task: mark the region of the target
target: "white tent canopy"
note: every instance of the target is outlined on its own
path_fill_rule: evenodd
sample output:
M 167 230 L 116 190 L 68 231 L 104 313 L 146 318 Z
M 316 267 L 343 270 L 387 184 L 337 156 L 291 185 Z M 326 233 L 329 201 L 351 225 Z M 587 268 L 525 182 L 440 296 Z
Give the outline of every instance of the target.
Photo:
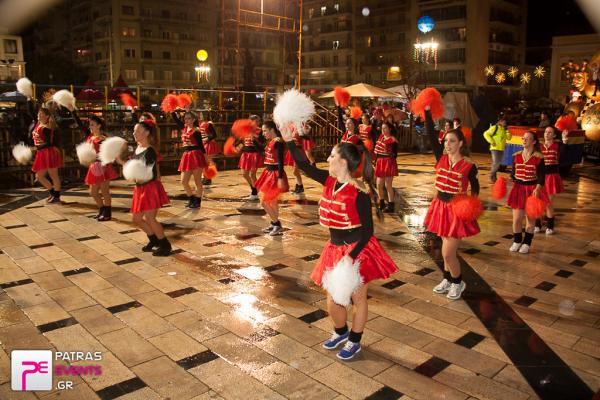
M 389 97 L 391 98 L 398 97 L 397 94 L 390 91 L 373 86 L 368 84 L 362 83 L 358 83 L 344 88 L 349 92 L 352 97 Z M 327 98 L 334 97 L 334 91 L 330 91 L 320 96 L 320 98 Z
M 405 84 L 387 88 L 386 90 L 395 93 L 403 99 L 401 100 L 409 100 L 410 98 L 410 93 L 414 91 L 414 94 L 418 94 L 420 91 L 420 89 L 411 87 L 411 86 Z

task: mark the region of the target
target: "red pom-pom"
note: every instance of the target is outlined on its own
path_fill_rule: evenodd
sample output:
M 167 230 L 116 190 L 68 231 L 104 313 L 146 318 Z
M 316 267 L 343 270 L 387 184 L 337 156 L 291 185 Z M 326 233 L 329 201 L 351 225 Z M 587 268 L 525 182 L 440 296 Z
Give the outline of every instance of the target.
M 269 202 L 278 199 L 281 194 L 281 190 L 278 188 L 269 188 L 268 190 L 264 191 L 261 190 L 260 193 L 261 200 L 264 202 Z
M 336 103 L 339 107 L 344 108 L 348 106 L 351 96 L 349 92 L 345 89 L 341 87 L 336 87 L 334 90 L 334 98 Z
M 133 96 L 128 93 L 122 93 L 120 96 L 122 102 L 125 106 L 130 107 L 132 108 L 137 106 L 137 102 L 136 100 Z
M 471 221 L 477 220 L 483 212 L 483 208 L 481 200 L 478 197 L 465 195 L 457 195 L 451 202 L 453 212 L 459 219 L 466 222 Z
M 178 98 L 176 95 L 172 94 L 167 94 L 163 99 L 161 104 L 161 108 L 163 112 L 168 113 L 175 111 L 178 106 Z
M 492 188 L 492 197 L 496 200 L 500 200 L 504 198 L 507 192 L 507 182 L 505 178 L 503 177 L 498 177 Z
M 350 108 L 350 114 L 351 118 L 355 119 L 359 119 L 362 116 L 363 112 L 361 108 L 357 106 L 354 106 Z
M 444 104 L 440 93 L 434 88 L 426 88 L 420 92 L 418 96 L 410 102 L 410 109 L 413 113 L 425 118 L 425 107 L 430 106 L 431 115 L 434 120 L 441 118 L 444 114 Z
M 374 147 L 372 141 L 368 139 L 365 139 L 363 142 L 365 148 L 370 152 L 372 152 Z
M 537 219 L 543 216 L 547 207 L 547 203 L 534 195 L 532 195 L 527 198 L 525 206 L 525 211 L 528 217 L 532 219 Z
M 234 135 L 240 138 L 244 138 L 247 137 L 257 129 L 255 122 L 249 119 L 237 119 L 233 124 L 231 130 Z
M 558 118 L 555 124 L 555 127 L 561 131 L 561 132 L 565 130 L 569 131 L 576 130 L 578 129 L 576 119 L 571 115 L 565 115 L 567 116 L 562 116 Z
M 223 152 L 225 156 L 233 156 L 237 154 L 237 152 L 234 145 L 235 139 L 234 137 L 229 137 L 226 141 L 223 148 Z
M 177 96 L 178 106 L 181 108 L 185 108 L 192 104 L 192 99 L 190 95 L 186 93 L 184 93 Z
M 211 162 L 208 166 L 209 167 L 205 168 L 203 174 L 206 179 L 213 179 L 217 174 L 217 168 L 215 164 Z

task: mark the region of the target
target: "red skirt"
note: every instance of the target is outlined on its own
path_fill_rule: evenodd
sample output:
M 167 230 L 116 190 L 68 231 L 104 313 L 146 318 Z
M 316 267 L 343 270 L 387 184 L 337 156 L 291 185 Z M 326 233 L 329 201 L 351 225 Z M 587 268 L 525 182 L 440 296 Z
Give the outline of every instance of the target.
M 389 157 L 378 157 L 376 161 L 375 170 L 375 177 L 393 177 L 398 175 L 398 171 L 397 162 L 395 158 Z
M 108 164 L 104 166 L 102 166 L 101 162 L 98 161 L 91 164 L 88 169 L 85 179 L 85 183 L 89 185 L 94 185 L 101 184 L 108 181 L 113 180 L 119 177 L 119 175 L 112 164 Z
M 206 155 L 210 156 L 221 153 L 221 149 L 219 143 L 215 140 L 211 140 L 204 144 Z
M 559 173 L 551 173 L 545 175 L 545 190 L 548 195 L 553 195 L 558 194 L 564 192 L 564 188 L 562 179 Z
M 188 171 L 192 171 L 198 169 L 202 169 L 207 167 L 206 159 L 204 153 L 200 150 L 192 150 L 188 151 L 184 151 L 179 165 L 178 172 Z
M 53 168 L 60 168 L 64 166 L 62 156 L 60 151 L 56 146 L 51 146 L 36 151 L 34 162 L 32 167 L 32 171 L 36 172 Z
M 537 185 L 525 185 L 514 183 L 507 200 L 507 204 L 510 208 L 515 209 L 525 209 L 526 201 L 529 196 L 531 196 L 536 186 Z M 542 187 L 539 194 L 539 198 L 545 202 L 549 204 L 549 199 L 545 187 Z
M 451 203 L 440 200 L 436 195 L 429 207 L 424 221 L 427 231 L 434 233 L 441 237 L 450 237 L 458 239 L 475 235 L 481 231 L 476 220 L 472 221 L 464 221 L 458 218 L 453 212 Z
M 256 152 L 244 152 L 241 156 L 238 165 L 240 169 L 245 170 L 255 170 L 259 168 L 264 166 L 264 157 L 260 153 Z
M 164 205 L 170 202 L 162 184 L 159 180 L 154 180 L 142 185 L 136 185 L 134 189 L 131 210 L 133 214 L 161 208 Z
M 287 166 L 292 166 L 292 167 L 296 165 L 294 160 L 289 150 L 286 150 L 284 157 L 284 165 Z
M 382 247 L 375 236 L 371 236 L 370 240 L 359 254 L 356 260 L 360 260 L 359 272 L 362 278 L 364 284 L 376 279 L 387 279 L 391 274 L 395 273 L 398 269 L 394 262 Z M 322 285 L 322 278 L 325 270 L 334 268 L 338 261 L 340 260 L 354 248 L 355 243 L 337 246 L 327 241 L 323 251 L 311 274 L 311 279 L 318 285 Z
M 311 138 L 302 138 L 302 149 L 305 151 L 310 151 L 315 147 L 315 143 L 313 139 Z
M 281 194 L 289 191 L 288 179 L 284 171 L 283 177 L 284 181 L 284 189 L 279 189 L 278 186 L 278 176 L 279 174 L 277 170 L 272 170 L 264 169 L 254 185 L 258 191 L 265 193 L 272 192 L 278 188 Z

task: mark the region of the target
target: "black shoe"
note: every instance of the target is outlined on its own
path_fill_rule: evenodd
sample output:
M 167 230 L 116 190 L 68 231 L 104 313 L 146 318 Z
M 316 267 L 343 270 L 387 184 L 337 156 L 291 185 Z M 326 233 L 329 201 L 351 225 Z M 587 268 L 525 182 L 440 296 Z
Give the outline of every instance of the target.
M 104 209 L 104 210 L 98 218 L 98 221 L 110 221 L 112 217 L 112 209 L 110 206 L 106 206 L 102 208 Z
M 195 209 L 200 208 L 201 204 L 201 198 L 194 196 L 192 196 L 192 199 L 190 204 L 188 208 L 193 209 Z
M 387 205 L 383 211 L 386 213 L 394 213 L 394 203 L 391 202 L 387 204 Z
M 149 252 L 153 251 L 153 248 L 159 246 L 159 241 L 156 235 L 148 235 L 149 243 L 145 245 L 142 249 L 145 252 Z
M 210 185 L 212 184 L 212 180 L 210 179 L 203 179 L 202 181 L 203 185 Z
M 59 203 L 61 202 L 60 197 L 60 192 L 58 191 L 54 191 L 54 195 L 46 201 L 48 202 L 46 203 Z
M 381 199 L 379 202 L 379 208 L 382 210 L 384 210 L 386 206 L 385 200 Z
M 94 216 L 93 215 L 93 219 L 99 219 L 104 213 L 105 206 L 101 206 L 99 209 L 98 214 Z
M 158 249 L 152 253 L 154 257 L 155 256 L 169 256 L 172 250 L 172 247 L 170 243 L 166 237 L 162 239 L 158 239 L 159 244 L 158 245 Z
M 300 185 L 296 184 L 294 190 L 292 191 L 291 192 L 295 194 L 298 193 L 299 187 L 299 186 Z
M 304 193 L 304 189 L 303 185 L 297 185 L 297 189 L 296 189 L 295 193 L 298 194 Z
M 193 196 L 189 196 L 188 202 L 185 207 L 186 208 L 192 208 L 193 203 L 194 205 L 194 200 L 195 196 L 191 195 Z

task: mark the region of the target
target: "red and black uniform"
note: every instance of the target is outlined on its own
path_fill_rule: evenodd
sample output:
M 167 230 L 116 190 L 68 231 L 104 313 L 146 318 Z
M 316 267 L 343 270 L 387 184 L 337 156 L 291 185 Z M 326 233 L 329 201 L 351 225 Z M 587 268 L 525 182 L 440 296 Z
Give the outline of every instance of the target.
M 295 163 L 293 158 L 289 150 L 286 150 L 284 160 L 284 165 L 289 166 L 295 166 Z M 295 130 L 292 137 L 295 144 L 299 149 L 303 149 L 303 142 L 301 138 L 297 133 Z M 266 160 L 265 163 L 266 165 Z
M 131 208 L 131 213 L 138 213 L 160 208 L 162 206 L 169 203 L 168 197 L 161 182 L 157 179 L 158 175 L 157 167 L 158 163 L 157 154 L 154 148 L 150 146 L 145 149 L 138 147 L 135 154 L 131 156 L 131 159 L 137 159 L 141 160 L 148 166 L 152 166 L 152 179 L 146 183 L 140 184 L 136 184 L 133 192 L 133 196 Z
M 96 185 L 119 178 L 119 174 L 112 163 L 103 166 L 100 161 L 96 161 L 89 166 L 85 179 L 85 183 L 89 185 Z M 89 134 L 85 141 L 92 144 L 97 155 L 99 152 L 101 143 L 107 138 L 104 136 L 94 136 L 93 134 Z
M 430 111 L 426 111 L 425 129 L 430 139 L 437 162 L 435 167 L 436 173 L 435 187 L 437 192 L 428 209 L 424 222 L 428 231 L 436 234 L 441 237 L 462 238 L 472 236 L 480 232 L 479 227 L 476 220 L 466 221 L 459 219 L 454 212 L 451 200 L 457 195 L 467 193 L 468 186 L 471 185 L 471 194 L 475 196 L 479 194 L 480 187 L 477 176 L 478 171 L 476 165 L 464 157 L 452 166 L 448 155 L 443 153 L 443 149 L 437 138 Z
M 539 193 L 539 198 L 546 202 L 550 202 L 547 193 L 544 187 L 545 183 L 545 165 L 543 155 L 535 150 L 528 159 L 524 159 L 522 150 L 513 154 L 513 162 L 511 176 L 514 183 L 507 200 L 507 205 L 513 209 L 525 209 L 526 199 L 532 195 L 537 184 L 541 185 L 542 187 Z
M 373 222 L 370 195 L 351 183 L 340 183 L 326 171 L 312 167 L 293 141 L 286 143 L 294 159 L 300 169 L 305 172 L 308 177 L 324 185 L 322 197 L 319 204 L 319 217 L 321 225 L 329 228 L 331 238 L 326 244 L 321 256 L 312 273 L 311 277 L 315 283 L 321 285 L 323 275 L 326 269 L 332 269 L 345 255 L 349 255 L 353 260 L 360 260 L 359 270 L 363 283 L 367 283 L 375 279 L 385 279 L 398 270 L 393 261 L 381 246 L 373 234 Z
M 360 124 L 358 127 L 359 129 L 359 134 L 362 141 L 371 140 L 371 133 L 372 129 L 371 125 Z
M 376 177 L 392 177 L 398 175 L 398 171 L 396 158 L 397 156 L 397 141 L 392 135 L 386 138 L 384 134 L 381 134 L 375 145 L 374 152 L 376 157 L 375 174 Z
M 36 172 L 53 168 L 60 168 L 64 165 L 61 153 L 55 143 L 55 131 L 37 121 L 32 131 L 33 142 L 37 150 L 32 168 L 32 172 Z
M 260 137 L 256 134 L 244 138 L 242 142 L 243 146 L 241 150 L 242 154 L 239 161 L 238 165 L 240 169 L 245 170 L 255 170 L 259 168 L 264 166 L 264 158 L 262 154 L 262 145 Z
M 355 145 L 363 144 L 360 135 L 354 134 L 354 132 L 346 131 L 348 132 L 345 132 L 340 141 L 340 143 L 351 143 Z
M 565 147 L 555 141 L 549 146 L 547 148 L 545 144 L 541 144 L 541 152 L 544 156 L 545 178 L 545 187 L 547 195 L 553 195 L 564 192 L 564 188 L 562 179 L 559 173 L 560 151 Z
M 278 190 L 282 193 L 289 191 L 288 179 L 284 170 L 284 164 L 283 160 L 284 156 L 284 144 L 281 138 L 278 137 L 271 140 L 265 148 L 265 159 L 264 161 L 265 167 L 255 184 L 256 189 L 264 193 Z M 278 179 L 284 179 L 284 188 L 278 188 Z
M 178 170 L 179 172 L 188 171 L 192 171 L 198 169 L 203 169 L 207 167 L 207 163 L 203 143 L 202 136 L 198 128 L 194 128 L 184 127 L 182 130 L 181 137 L 183 153 Z
M 209 122 L 201 122 L 199 126 L 202 137 L 202 141 L 205 149 L 205 154 L 209 156 L 215 155 L 221 152 L 220 146 L 216 140 L 217 135 L 215 130 L 213 124 Z

